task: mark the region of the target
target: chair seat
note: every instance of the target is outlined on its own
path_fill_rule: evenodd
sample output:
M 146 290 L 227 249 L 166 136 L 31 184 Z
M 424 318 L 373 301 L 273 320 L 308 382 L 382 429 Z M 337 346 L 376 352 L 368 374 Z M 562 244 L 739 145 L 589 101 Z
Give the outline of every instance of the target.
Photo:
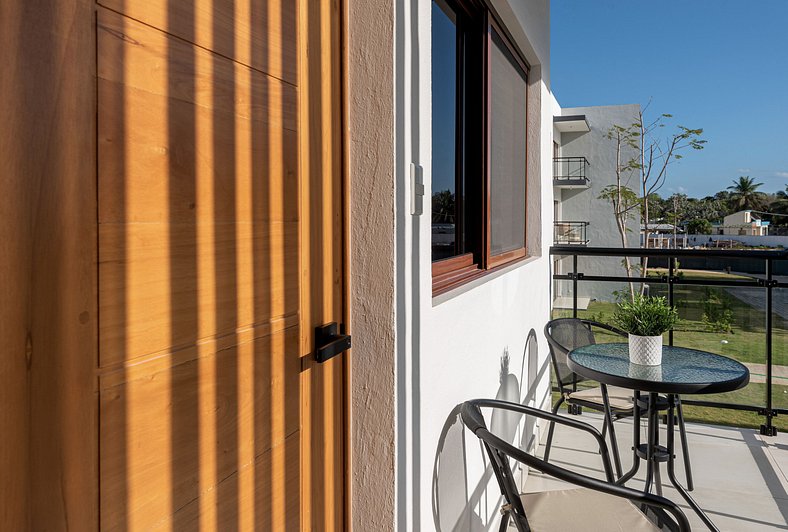
M 598 532 L 609 531 L 632 532 L 647 531 L 652 532 L 662 530 L 647 518 L 637 507 L 627 500 L 588 489 L 581 488 L 524 494 L 521 497 L 532 532 L 584 532 L 593 531 Z
M 631 411 L 633 408 L 633 391 L 628 389 L 614 386 L 607 386 L 609 403 L 612 409 L 622 411 Z M 598 405 L 600 409 L 604 408 L 604 403 L 600 386 L 588 389 L 572 392 L 568 397 L 570 401 L 577 400 Z

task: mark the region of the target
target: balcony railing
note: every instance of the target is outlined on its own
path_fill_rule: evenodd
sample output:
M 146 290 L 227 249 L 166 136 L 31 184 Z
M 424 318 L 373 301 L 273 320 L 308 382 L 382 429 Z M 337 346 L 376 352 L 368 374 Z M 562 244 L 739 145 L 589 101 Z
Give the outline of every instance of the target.
M 775 416 L 788 414 L 788 251 L 696 249 L 635 249 L 580 247 L 569 245 L 556 245 L 549 250 L 556 265 L 554 294 L 563 301 L 572 300 L 566 311 L 555 309 L 555 313 L 608 322 L 615 307 L 613 301 L 629 290 L 640 291 L 645 285 L 650 295 L 664 295 L 679 312 L 681 323 L 667 333 L 667 344 L 700 349 L 721 354 L 738 360 L 750 368 L 751 379 L 747 386 L 735 392 L 682 399 L 683 404 L 695 407 L 702 419 L 715 416 L 716 409 L 728 409 L 728 414 L 711 422 L 724 424 L 757 426 L 761 417 L 760 433 L 767 435 L 776 435 Z M 628 276 L 622 266 L 625 256 L 629 261 L 633 272 Z M 788 424 L 780 420 L 780 428 L 788 431 Z
M 564 188 L 588 188 L 590 185 L 586 170 L 590 165 L 588 161 L 585 157 L 555 157 L 553 161 L 553 170 L 554 186 Z
M 584 246 L 588 244 L 587 229 L 589 222 L 581 221 L 554 221 L 554 245 L 580 245 Z

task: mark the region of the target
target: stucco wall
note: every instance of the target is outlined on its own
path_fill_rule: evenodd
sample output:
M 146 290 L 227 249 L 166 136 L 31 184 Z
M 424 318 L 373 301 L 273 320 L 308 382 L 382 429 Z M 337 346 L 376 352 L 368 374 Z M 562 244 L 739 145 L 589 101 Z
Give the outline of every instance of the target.
M 348 168 L 351 182 L 350 207 L 351 240 L 350 244 L 351 316 L 353 343 L 351 366 L 352 450 L 352 523 L 354 530 L 393 530 L 395 525 L 395 352 L 394 262 L 395 258 L 394 193 L 394 3 L 390 0 L 349 0 L 347 8 L 348 135 Z
M 560 192 L 562 216 L 563 220 L 588 221 L 587 236 L 591 247 L 622 247 L 620 235 L 618 231 L 610 202 L 599 198 L 604 188 L 616 183 L 616 143 L 606 138 L 607 133 L 615 124 L 627 127 L 637 121 L 640 106 L 636 104 L 627 105 L 562 108 L 562 116 L 585 115 L 590 128 L 588 133 L 563 133 L 560 140 L 562 157 L 575 157 L 584 156 L 590 162 L 586 172 L 591 186 L 587 189 L 570 190 L 566 189 L 556 190 L 556 195 Z M 580 257 L 578 270 L 589 275 L 626 275 L 620 258 Z M 625 289 L 627 285 L 616 283 L 579 283 L 578 296 L 610 301 L 613 297 L 611 292 Z M 628 247 L 639 248 L 639 236 L 640 218 L 636 209 L 629 220 L 627 237 Z M 622 177 L 622 184 L 638 193 L 639 181 L 638 175 L 634 174 Z M 621 159 L 623 163 L 636 155 L 637 151 L 625 146 L 622 150 Z M 563 273 L 571 272 L 571 260 L 564 260 L 562 267 Z M 567 281 L 561 290 L 567 295 L 566 290 L 570 285 Z
M 550 310 L 550 270 L 547 249 L 552 237 L 552 198 L 551 175 L 552 111 L 549 90 L 549 3 L 545 0 L 492 2 L 529 61 L 529 155 L 528 248 L 532 258 L 434 299 L 431 293 L 430 202 L 425 200 L 423 216 L 411 216 L 407 210 L 398 208 L 398 280 L 404 282 L 398 292 L 398 339 L 405 339 L 399 350 L 398 379 L 398 530 L 481 530 L 499 525 L 500 492 L 473 435 L 463 429 L 457 418 L 456 405 L 473 397 L 500 397 L 540 406 L 549 396 L 548 350 L 542 332 Z M 399 163 L 397 196 L 405 208 L 409 191 L 406 167 L 413 160 L 424 169 L 425 198 L 431 197 L 430 170 L 431 165 L 430 0 L 420 0 L 412 12 L 403 10 L 403 44 L 404 62 L 414 61 L 404 69 L 406 94 L 397 113 Z M 496 416 L 492 423 L 495 431 L 522 445 L 532 444 L 535 427 L 520 420 Z

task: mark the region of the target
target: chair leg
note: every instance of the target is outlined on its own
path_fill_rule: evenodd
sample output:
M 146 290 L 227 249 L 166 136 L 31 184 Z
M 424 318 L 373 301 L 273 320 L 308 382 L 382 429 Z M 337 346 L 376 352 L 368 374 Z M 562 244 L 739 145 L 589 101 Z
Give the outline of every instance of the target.
M 552 441 L 554 433 L 555 424 L 552 420 L 549 426 L 548 434 L 548 438 L 546 443 L 544 456 L 543 460 L 548 463 L 551 447 Z M 563 395 L 555 405 L 552 410 L 552 414 L 556 414 L 561 405 L 565 399 Z
M 602 392 L 605 411 L 605 425 L 609 427 L 611 444 L 616 472 L 617 478 L 622 477 L 622 469 L 615 431 L 613 424 L 612 415 L 606 385 L 602 384 L 600 386 Z
M 680 396 L 676 395 L 677 407 L 678 421 L 681 440 L 683 459 L 685 467 L 686 480 L 687 484 L 687 491 L 693 491 L 694 487 L 691 470 L 688 442 L 687 441 L 686 431 Z M 669 427 L 669 431 L 673 429 L 673 427 Z
M 506 531 L 508 527 L 509 517 L 509 513 L 505 512 L 502 516 L 499 528 L 499 532 L 506 532 Z

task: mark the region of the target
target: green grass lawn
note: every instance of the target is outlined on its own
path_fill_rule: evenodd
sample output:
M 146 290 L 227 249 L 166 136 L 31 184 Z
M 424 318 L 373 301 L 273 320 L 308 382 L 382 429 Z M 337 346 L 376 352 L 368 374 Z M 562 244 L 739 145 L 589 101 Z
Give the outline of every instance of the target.
M 756 309 L 738 299 L 721 287 L 683 286 L 676 285 L 674 289 L 674 299 L 682 321 L 674 330 L 674 345 L 702 350 L 725 355 L 745 363 L 765 364 L 766 314 L 764 310 Z M 687 406 L 685 410 L 685 418 L 692 421 L 715 424 L 758 428 L 766 419 L 754 413 L 727 409 Z M 728 393 L 692 397 L 700 400 L 766 406 L 766 385 L 762 383 L 751 383 L 743 389 Z M 732 311 L 732 332 L 716 332 L 708 330 L 707 325 L 703 322 L 704 308 L 709 306 L 710 296 L 716 304 Z M 773 360 L 775 365 L 788 365 L 788 323 L 778 316 L 773 315 Z M 578 311 L 578 317 L 611 324 L 615 303 L 592 301 L 587 310 Z M 774 384 L 773 389 L 773 405 L 778 408 L 788 408 L 788 386 Z M 745 277 L 716 272 L 706 272 L 684 271 L 684 279 L 717 278 L 741 279 Z M 774 424 L 781 430 L 788 431 L 788 416 L 774 418 Z M 597 336 L 600 342 L 621 341 L 621 337 L 600 332 Z M 667 285 L 651 285 L 651 295 L 667 295 Z M 568 317 L 572 315 L 572 310 L 554 310 L 553 317 Z M 656 269 L 652 273 L 658 276 L 666 272 Z

